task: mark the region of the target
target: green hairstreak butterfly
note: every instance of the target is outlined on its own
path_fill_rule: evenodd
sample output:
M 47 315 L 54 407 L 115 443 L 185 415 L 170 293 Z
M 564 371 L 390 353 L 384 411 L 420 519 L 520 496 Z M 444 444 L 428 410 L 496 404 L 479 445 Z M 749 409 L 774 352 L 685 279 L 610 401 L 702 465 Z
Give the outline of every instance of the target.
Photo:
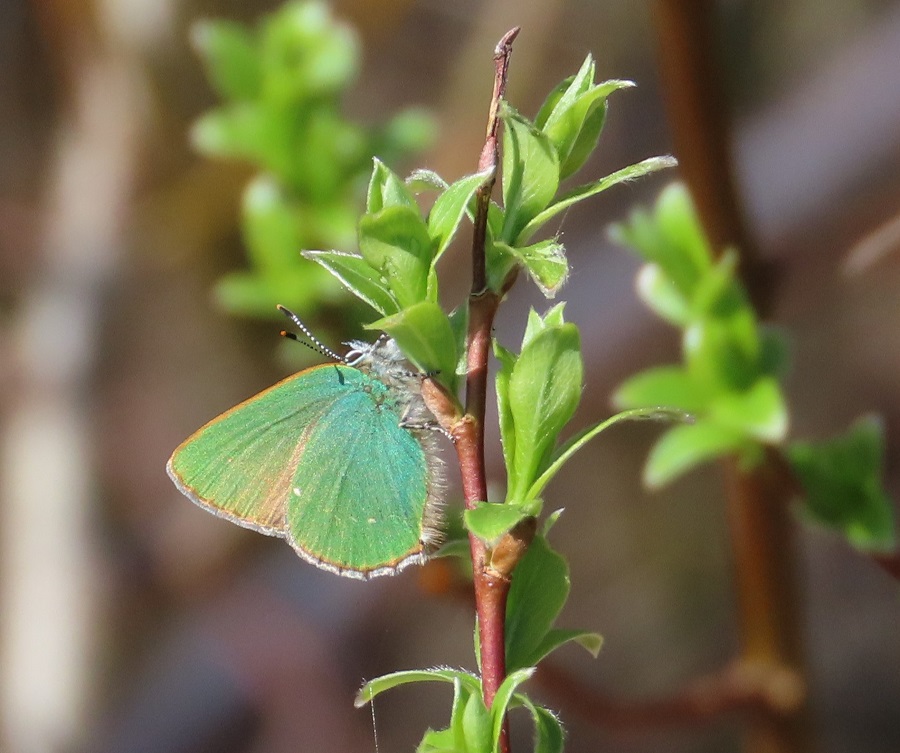
M 294 314 L 282 308 L 319 350 L 337 361 L 306 369 L 280 382 L 207 423 L 174 450 L 166 469 L 179 490 L 200 506 L 239 525 L 267 534 L 285 538 L 302 558 L 330 572 L 363 579 L 396 572 L 410 564 L 420 563 L 439 542 L 443 477 L 433 432 L 428 429 L 434 422 L 421 397 L 421 375 L 412 372 L 395 341 L 382 337 L 372 345 L 354 340 L 343 359 L 318 342 Z

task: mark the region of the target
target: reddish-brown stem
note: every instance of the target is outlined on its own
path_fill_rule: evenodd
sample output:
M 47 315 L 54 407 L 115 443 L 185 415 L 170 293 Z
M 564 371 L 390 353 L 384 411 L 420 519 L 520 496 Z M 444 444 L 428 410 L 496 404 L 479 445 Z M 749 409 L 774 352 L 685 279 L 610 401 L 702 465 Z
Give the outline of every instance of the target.
M 462 474 L 463 491 L 467 508 L 472 509 L 479 502 L 488 500 L 484 452 L 484 423 L 492 324 L 500 301 L 500 295 L 487 289 L 485 250 L 487 221 L 491 195 L 498 171 L 498 146 L 499 110 L 505 91 L 512 42 L 520 30 L 514 27 L 501 39 L 495 50 L 495 75 L 485 142 L 478 162 L 478 171 L 491 170 L 491 175 L 477 192 L 472 251 L 473 282 L 469 301 L 469 316 L 465 416 L 455 425 L 453 432 Z M 499 576 L 486 568 L 486 548 L 481 540 L 470 534 L 474 587 L 481 654 L 481 676 L 484 702 L 489 708 L 505 675 L 505 614 L 510 582 L 508 577 Z M 500 753 L 509 753 L 509 728 L 504 724 L 499 745 Z
M 767 310 L 771 302 L 773 282 L 771 268 L 760 259 L 743 214 L 733 176 L 727 111 L 718 76 L 720 65 L 715 52 L 715 4 L 710 0 L 657 0 L 655 14 L 660 57 L 660 73 L 668 96 L 666 101 L 680 173 L 689 186 L 705 231 L 714 249 L 734 246 L 741 250 L 741 273 L 755 304 Z
M 743 660 L 748 664 L 791 671 L 804 683 L 804 663 L 799 615 L 799 596 L 794 573 L 794 525 L 789 510 L 791 487 L 778 469 L 767 463 L 750 472 L 740 470 L 735 459 L 725 464 L 726 481 Z M 753 753 L 801 753 L 812 748 L 805 710 L 801 703 L 792 715 L 759 713 L 747 731 L 747 749 Z
M 771 301 L 772 285 L 744 223 L 730 169 L 730 135 L 717 75 L 718 65 L 714 49 L 713 10 L 712 0 L 657 0 L 656 13 L 661 62 L 676 153 L 684 177 L 696 201 L 704 229 L 717 250 L 732 244 L 742 251 L 742 278 L 758 311 L 764 315 Z M 744 663 L 792 672 L 803 684 L 805 676 L 800 635 L 800 612 L 795 593 L 796 570 L 792 545 L 792 525 L 788 504 L 791 488 L 781 470 L 770 460 L 751 471 L 743 471 L 733 462 L 726 463 L 728 505 Z M 750 753 L 803 753 L 811 748 L 811 736 L 803 703 L 791 714 L 779 715 L 763 712 L 756 715 L 746 734 L 746 750 Z
M 506 33 L 497 44 L 494 55 L 495 73 L 485 141 L 478 163 L 478 172 L 491 169 L 490 176 L 476 193 L 476 213 L 473 232 L 472 256 L 473 270 L 472 295 L 476 296 L 484 292 L 487 286 L 486 274 L 485 251 L 487 219 L 491 195 L 496 179 L 499 160 L 498 150 L 499 110 L 506 88 L 512 44 L 521 29 L 515 27 Z
M 887 555 L 872 555 L 872 558 L 881 568 L 895 579 L 900 581 L 900 554 L 895 553 Z

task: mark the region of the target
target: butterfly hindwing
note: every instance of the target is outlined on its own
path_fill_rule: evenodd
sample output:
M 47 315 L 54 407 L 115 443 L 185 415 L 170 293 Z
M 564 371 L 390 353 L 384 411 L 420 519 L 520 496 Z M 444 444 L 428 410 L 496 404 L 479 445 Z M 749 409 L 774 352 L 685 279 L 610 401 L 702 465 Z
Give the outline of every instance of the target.
M 327 423 L 319 422 L 310 432 L 305 451 L 296 471 L 294 494 L 288 509 L 289 539 L 296 548 L 324 565 L 366 573 L 381 568 L 397 568 L 411 561 L 420 561 L 425 535 L 429 472 L 424 451 L 412 433 L 400 426 L 400 413 L 387 388 L 375 379 L 357 372 L 362 380 L 367 380 L 366 388 L 352 393 L 331 407 Z

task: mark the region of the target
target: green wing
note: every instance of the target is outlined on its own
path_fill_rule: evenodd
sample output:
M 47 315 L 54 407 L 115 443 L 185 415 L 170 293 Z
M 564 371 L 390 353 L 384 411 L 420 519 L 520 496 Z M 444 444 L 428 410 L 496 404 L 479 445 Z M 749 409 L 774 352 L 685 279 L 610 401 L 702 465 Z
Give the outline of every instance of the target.
M 392 570 L 422 560 L 423 540 L 427 539 L 426 510 L 429 503 L 429 471 L 424 450 L 412 433 L 399 425 L 400 417 L 394 410 L 378 404 L 370 393 L 360 391 L 349 394 L 330 408 L 327 422 L 320 422 L 312 429 L 296 471 L 288 515 L 289 540 L 298 551 L 309 555 L 320 564 L 338 571 L 350 570 L 371 575 L 382 569 Z

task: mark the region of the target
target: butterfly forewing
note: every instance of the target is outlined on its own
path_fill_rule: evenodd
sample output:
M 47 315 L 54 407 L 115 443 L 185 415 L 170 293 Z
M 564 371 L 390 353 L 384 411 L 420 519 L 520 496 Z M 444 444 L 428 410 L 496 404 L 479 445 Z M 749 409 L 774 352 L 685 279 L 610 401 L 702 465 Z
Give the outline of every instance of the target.
M 273 535 L 283 535 L 285 507 L 290 494 L 295 469 L 307 436 L 345 391 L 335 374 L 333 365 L 326 365 L 300 372 L 242 403 L 205 425 L 175 450 L 168 464 L 168 471 L 178 487 L 195 502 L 239 524 Z

